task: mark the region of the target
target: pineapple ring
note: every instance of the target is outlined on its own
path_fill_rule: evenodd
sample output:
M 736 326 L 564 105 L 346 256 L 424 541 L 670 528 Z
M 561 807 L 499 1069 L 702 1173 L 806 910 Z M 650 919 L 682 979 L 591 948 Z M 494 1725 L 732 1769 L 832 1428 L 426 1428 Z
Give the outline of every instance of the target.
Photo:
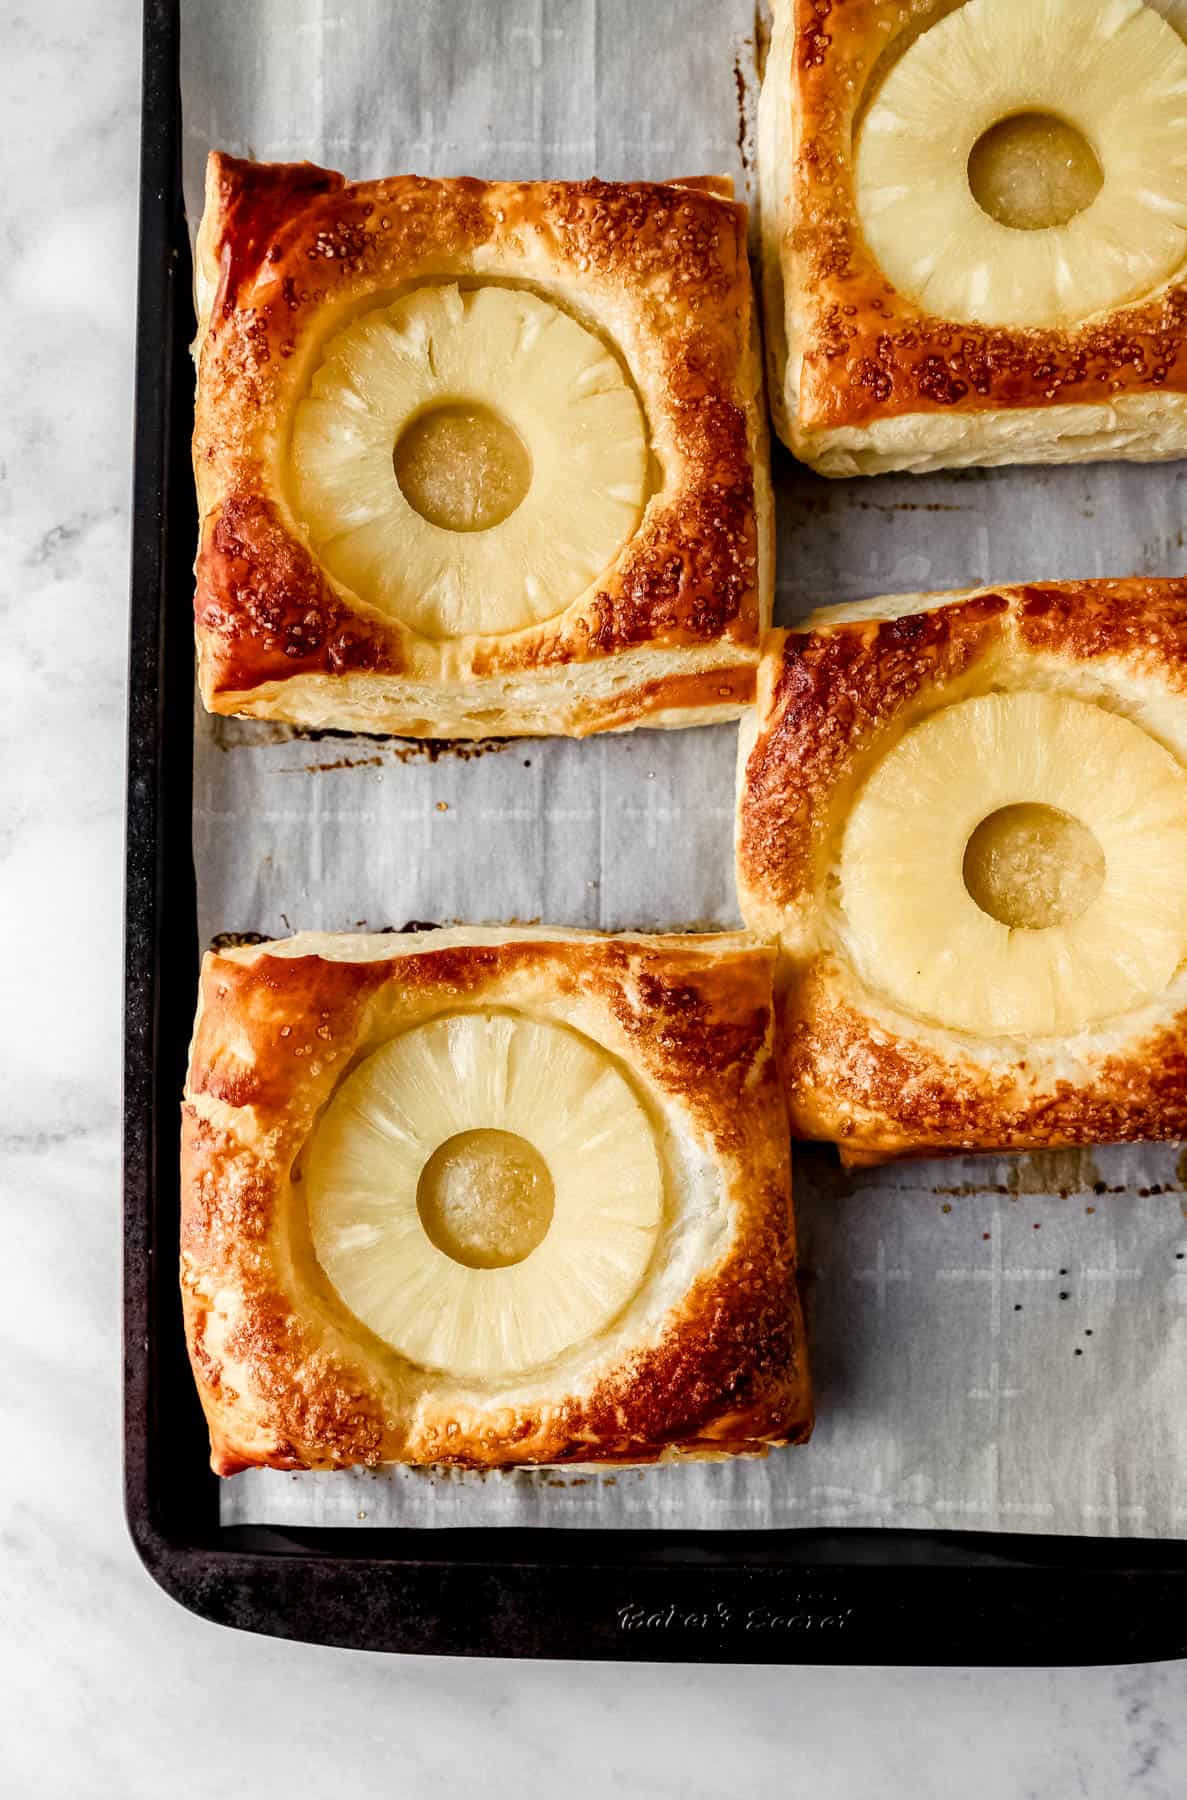
M 463 292 L 454 284 L 421 287 L 358 319 L 332 339 L 295 418 L 291 448 L 296 507 L 326 568 L 360 597 L 432 639 L 511 633 L 558 615 L 602 575 L 637 528 L 645 500 L 648 448 L 641 406 L 618 362 L 598 337 L 531 291 L 489 286 Z M 485 528 L 451 529 L 416 510 L 392 464 L 399 443 L 427 416 L 467 411 L 488 414 L 520 444 L 528 484 L 521 500 Z M 460 512 L 484 478 L 459 456 L 456 478 Z
M 662 1176 L 651 1124 L 628 1083 L 605 1052 L 565 1027 L 504 1013 L 465 1013 L 442 1017 L 403 1033 L 367 1058 L 339 1087 L 314 1134 L 303 1174 L 316 1257 L 341 1298 L 362 1322 L 403 1356 L 421 1366 L 468 1378 L 497 1377 L 538 1366 L 606 1327 L 639 1289 L 652 1254 L 662 1215 Z M 480 1268 L 455 1259 L 429 1237 L 419 1206 L 421 1175 L 442 1146 L 465 1133 L 499 1131 L 525 1141 L 542 1159 L 552 1183 L 552 1220 L 539 1243 L 518 1261 Z
M 1166 987 L 1187 954 L 1187 770 L 1135 723 L 1090 703 L 1043 692 L 994 693 L 957 702 L 909 729 L 864 782 L 848 818 L 841 845 L 839 893 L 854 962 L 864 979 L 911 1013 L 943 1026 L 983 1035 L 1062 1035 L 1147 1002 Z M 964 858 L 971 838 L 986 817 L 1026 802 L 1050 807 L 1087 827 L 1104 855 L 1100 887 L 1077 917 L 1042 929 L 1009 926 L 980 908 L 964 883 Z
M 857 148 L 856 189 L 862 227 L 881 268 L 897 288 L 935 316 L 993 326 L 1056 327 L 1113 309 L 1153 291 L 1183 265 L 1187 247 L 1187 45 L 1171 25 L 1140 0 L 970 0 L 919 36 L 892 68 L 865 115 Z M 983 212 L 970 187 L 969 159 L 985 134 L 1005 120 L 1038 112 L 1070 125 L 1086 139 L 1104 177 L 1094 199 L 1064 223 L 1037 229 L 1015 229 Z

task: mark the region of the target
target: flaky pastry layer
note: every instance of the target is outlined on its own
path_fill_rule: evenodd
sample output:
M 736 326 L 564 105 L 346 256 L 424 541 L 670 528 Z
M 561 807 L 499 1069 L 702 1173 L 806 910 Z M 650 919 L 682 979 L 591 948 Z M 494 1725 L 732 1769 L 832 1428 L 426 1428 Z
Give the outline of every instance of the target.
M 1187 766 L 1187 582 L 1128 580 L 1023 585 L 963 593 L 891 597 L 820 611 L 798 631 L 770 633 L 765 643 L 756 711 L 740 732 L 736 867 L 743 915 L 751 929 L 779 943 L 782 1053 L 793 1132 L 836 1141 L 849 1164 L 956 1150 L 1020 1149 L 1187 1136 L 1187 968 L 1151 1003 L 1062 1037 L 981 1037 L 922 1021 L 894 1006 L 854 967 L 836 891 L 840 840 L 855 796 L 868 773 L 915 722 L 966 697 L 1024 687 L 1087 700 L 1131 719 Z
M 641 1463 L 669 1456 L 753 1453 L 807 1437 L 813 1419 L 795 1277 L 786 1115 L 773 1049 L 772 951 L 741 934 L 700 937 L 613 937 L 549 930 L 458 929 L 402 936 L 303 936 L 206 956 L 183 1111 L 181 1276 L 188 1349 L 211 1434 L 213 1468 L 224 1476 L 255 1465 L 294 1470 L 392 1462 L 483 1467 L 547 1463 Z M 522 1375 L 467 1381 L 409 1363 L 348 1311 L 315 1260 L 296 1167 L 304 1144 L 342 1078 L 361 1058 L 402 1031 L 446 1013 L 487 1008 L 509 1009 L 575 1029 L 615 1059 L 651 1118 L 663 1170 L 664 1212 L 656 1247 L 639 1291 L 605 1330 Z
M 259 165 L 215 153 L 208 164 L 206 205 L 197 244 L 198 374 L 194 458 L 201 522 L 195 606 L 200 688 L 210 710 L 377 732 L 454 737 L 619 730 L 638 725 L 683 726 L 737 716 L 752 695 L 759 632 L 770 619 L 773 543 L 761 362 L 746 251 L 746 212 L 714 178 L 673 185 L 396 179 L 359 183 L 311 165 Z M 430 639 L 338 583 L 319 562 L 292 504 L 286 458 L 293 415 L 329 338 L 353 317 L 417 284 L 449 279 L 532 287 L 604 338 L 628 370 L 644 409 L 651 449 L 652 487 L 638 528 L 598 579 L 555 619 L 504 635 Z
M 943 2 L 909 8 L 894 0 L 774 0 L 774 22 L 758 114 L 764 309 L 771 409 L 777 432 L 799 458 L 829 477 L 1026 462 L 1061 463 L 1119 459 L 1161 460 L 1187 456 L 1187 271 L 1182 270 L 1155 295 L 1065 330 L 993 328 L 934 317 L 896 290 L 874 260 L 861 228 L 855 196 L 854 130 L 878 73 L 920 29 L 952 8 Z

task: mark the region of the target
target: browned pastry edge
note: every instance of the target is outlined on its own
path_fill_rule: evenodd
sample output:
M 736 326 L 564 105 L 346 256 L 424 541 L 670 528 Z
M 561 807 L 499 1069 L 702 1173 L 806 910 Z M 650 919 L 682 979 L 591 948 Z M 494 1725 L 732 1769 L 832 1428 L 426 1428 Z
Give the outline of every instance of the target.
M 225 691 L 245 691 L 269 681 L 304 673 L 400 672 L 405 662 L 401 636 L 377 619 L 361 615 L 339 596 L 306 547 L 291 535 L 270 498 L 260 492 L 229 495 L 204 531 L 198 557 L 195 611 L 204 685 L 212 702 Z
M 1093 675 L 1106 701 L 1110 682 L 1144 683 L 1187 702 L 1187 580 L 1135 580 L 1021 585 L 935 599 L 931 609 L 880 620 L 869 618 L 768 635 L 760 668 L 756 738 L 740 771 L 737 860 L 743 915 L 757 931 L 787 934 L 780 976 L 783 1062 L 793 1133 L 836 1140 L 852 1164 L 946 1151 L 1012 1149 L 1173 1138 L 1187 1135 L 1187 1012 L 1165 1012 L 1118 1047 L 1105 1041 L 1030 1040 L 993 1058 L 971 1053 L 967 1038 L 919 1025 L 879 1004 L 827 946 L 812 939 L 823 859 L 860 779 L 886 742 L 929 709 L 992 684 L 999 656 L 1019 654 Z M 1076 1079 L 1059 1076 L 1055 1057 L 1070 1048 Z
M 650 1462 L 666 1454 L 751 1454 L 810 1434 L 811 1403 L 796 1293 L 785 1109 L 772 1046 L 771 951 L 739 939 L 544 939 L 420 950 L 365 964 L 262 953 L 249 964 L 212 954 L 205 962 L 182 1129 L 182 1289 L 191 1362 L 211 1431 L 213 1468 L 222 1475 L 256 1465 L 291 1469 L 400 1461 L 489 1468 L 523 1463 Z M 666 1316 L 660 1335 L 582 1389 L 536 1405 L 488 1404 L 441 1376 L 436 1388 L 353 1318 L 319 1274 L 298 1274 L 283 1250 L 298 1206 L 289 1173 L 315 1119 L 352 1059 L 380 1037 L 437 1011 L 542 998 L 560 1001 L 582 1021 L 598 1020 L 603 1041 L 685 1112 L 716 1163 L 735 1225 L 727 1249 Z
M 1100 319 L 1069 330 L 1012 330 L 952 322 L 927 314 L 897 291 L 878 266 L 862 235 L 854 188 L 853 126 L 875 64 L 912 21 L 911 10 L 875 0 L 792 0 L 795 26 L 790 73 L 799 144 L 792 179 L 794 223 L 783 248 L 806 332 L 797 411 L 800 426 L 815 430 L 852 426 L 908 413 L 960 413 L 1075 403 L 1107 403 L 1123 393 L 1187 392 L 1187 285 L 1180 281 L 1150 301 L 1118 309 Z
M 692 185 L 430 180 L 409 176 L 356 184 L 311 165 L 262 165 L 213 154 L 198 255 L 202 317 L 194 453 L 202 520 L 195 607 L 203 695 L 209 707 L 298 674 L 406 674 L 431 688 L 446 659 L 451 681 L 594 663 L 635 647 L 685 651 L 689 673 L 701 648 L 732 649 L 737 666 L 753 662 L 767 597 L 761 594 L 759 536 L 771 530 L 763 483 L 757 520 L 755 458 L 765 454 L 746 242 L 746 208 L 721 197 L 713 177 Z M 552 621 L 504 636 L 466 639 L 442 647 L 379 613 L 320 569 L 292 519 L 274 469 L 326 324 L 416 281 L 467 273 L 476 266 L 499 278 L 563 281 L 578 296 L 612 295 L 632 306 L 679 467 L 670 489 L 652 497 L 638 530 L 595 589 Z M 679 690 L 664 686 L 655 709 L 679 704 Z M 640 688 L 640 715 L 657 701 Z
M 987 593 L 962 602 L 892 620 L 838 626 L 815 633 L 768 633 L 759 679 L 760 725 L 749 759 L 737 849 L 740 879 L 762 889 L 769 904 L 787 905 L 804 896 L 813 881 L 816 858 L 831 822 L 825 808 L 853 761 L 919 694 L 938 690 L 963 673 L 993 642 L 995 625 L 1009 608 L 1003 593 Z
M 837 1141 L 844 1161 L 854 1167 L 927 1154 L 1057 1148 L 1187 1137 L 1187 1012 L 1178 1013 L 1170 1024 L 1128 1044 L 1124 1054 L 1099 1056 L 1088 1080 L 1046 1080 L 1040 1055 L 1022 1055 L 1015 1066 L 992 1070 L 906 1033 L 886 1032 L 839 996 L 823 963 L 792 980 L 782 1012 L 782 1054 L 794 1132 L 799 1136 Z

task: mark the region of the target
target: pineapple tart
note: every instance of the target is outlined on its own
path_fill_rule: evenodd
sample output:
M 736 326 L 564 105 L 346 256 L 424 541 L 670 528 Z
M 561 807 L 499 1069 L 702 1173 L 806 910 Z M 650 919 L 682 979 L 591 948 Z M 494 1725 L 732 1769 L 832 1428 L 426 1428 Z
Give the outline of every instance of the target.
M 193 453 L 201 523 L 195 606 L 200 688 L 208 709 L 332 728 L 435 737 L 594 732 L 734 719 L 752 698 L 759 635 L 770 619 L 773 544 L 761 363 L 746 247 L 746 210 L 715 177 L 673 185 L 396 179 L 357 183 L 311 165 L 260 165 L 212 154 L 196 257 L 198 389 Z
M 1045 584 L 877 600 L 823 610 L 797 630 L 767 635 L 755 714 L 741 732 L 737 834 L 739 897 L 748 926 L 778 942 L 782 1056 L 793 1132 L 837 1141 L 851 1164 L 937 1151 L 1019 1149 L 1187 1136 L 1187 581 L 1132 580 Z
M 633 1463 L 750 1453 L 808 1437 L 812 1413 L 795 1271 L 786 1107 L 773 1050 L 773 949 L 743 935 L 607 937 L 565 930 L 469 928 L 399 935 L 308 935 L 209 954 L 205 960 L 183 1111 L 181 1282 L 190 1359 L 209 1425 L 215 1472 L 408 1463 L 490 1468 L 545 1463 Z
M 1171 20 L 1140 0 L 950 0 L 778 0 L 760 105 L 760 178 L 766 322 L 774 423 L 795 455 L 828 476 L 1007 463 L 1169 458 L 1187 455 L 1187 51 L 1181 10 Z

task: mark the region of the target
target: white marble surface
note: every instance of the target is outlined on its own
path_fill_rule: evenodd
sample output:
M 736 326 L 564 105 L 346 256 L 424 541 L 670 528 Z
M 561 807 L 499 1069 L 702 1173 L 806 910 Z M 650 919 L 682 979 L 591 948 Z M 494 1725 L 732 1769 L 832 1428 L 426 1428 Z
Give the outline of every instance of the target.
M 4 124 L 0 496 L 4 579 L 0 634 L 0 902 L 7 943 L 0 1008 L 4 1079 L 0 1155 L 5 1226 L 0 1554 L 0 1792 L 17 1800 L 201 1800 L 225 1791 L 302 1796 L 357 1781 L 387 1795 L 513 1794 L 561 1776 L 567 1795 L 810 1795 L 813 1800 L 945 1800 L 957 1790 L 980 1800 L 1177 1800 L 1187 1789 L 1187 1665 L 1063 1672 L 728 1670 L 398 1660 L 253 1640 L 193 1620 L 157 1591 L 135 1562 L 121 1519 L 119 1457 L 119 985 L 123 698 L 131 397 L 138 24 L 133 0 L 1 0 L 0 77 Z

